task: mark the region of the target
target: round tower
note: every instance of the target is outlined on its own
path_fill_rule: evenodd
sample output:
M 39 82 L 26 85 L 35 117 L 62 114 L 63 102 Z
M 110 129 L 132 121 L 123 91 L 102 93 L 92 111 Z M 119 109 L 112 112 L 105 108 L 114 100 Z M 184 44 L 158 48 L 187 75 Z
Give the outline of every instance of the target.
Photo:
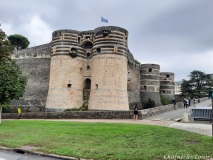
M 170 72 L 161 72 L 160 75 L 160 93 L 169 97 L 172 98 L 174 97 L 174 73 Z
M 50 75 L 49 88 L 47 100 L 46 104 L 46 108 L 49 108 L 63 110 L 67 108 L 78 108 L 82 106 L 83 100 L 83 83 L 84 79 L 83 74 L 83 70 L 85 55 L 85 51 L 81 44 L 81 36 L 80 32 L 72 30 L 60 30 L 53 32 L 52 36 L 51 57 Z
M 146 102 L 147 104 L 148 99 L 154 100 L 156 105 L 157 106 L 161 105 L 160 95 L 159 91 L 160 85 L 160 65 L 156 64 L 141 64 L 140 70 L 141 84 L 141 102 L 143 107 Z
M 124 29 L 119 27 L 109 26 L 104 27 L 99 27 L 94 30 L 94 45 L 92 50 L 91 73 L 92 80 L 91 83 L 91 90 L 89 102 L 89 109 L 94 110 L 129 110 L 128 102 L 127 85 L 127 54 L 128 50 L 127 43 L 128 32 Z

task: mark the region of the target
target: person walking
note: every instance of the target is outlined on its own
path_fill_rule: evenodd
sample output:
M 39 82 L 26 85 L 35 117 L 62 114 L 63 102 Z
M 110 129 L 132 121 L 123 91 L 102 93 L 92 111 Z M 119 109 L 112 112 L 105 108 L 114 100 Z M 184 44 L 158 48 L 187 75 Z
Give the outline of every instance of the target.
M 193 98 L 193 103 L 196 108 L 196 104 L 195 106 L 196 102 L 196 100 L 197 99 Z
M 192 105 L 191 104 L 191 101 L 189 96 L 188 98 L 188 106 Z
M 187 108 L 188 102 L 188 101 L 185 97 L 183 101 L 184 105 L 184 108 Z
M 174 106 L 174 110 L 176 110 L 176 101 L 174 97 L 172 100 L 172 102 Z
M 138 118 L 138 104 L 136 103 L 134 107 L 134 119 L 137 120 Z
M 21 114 L 21 110 L 20 107 L 18 107 L 17 112 L 18 112 L 17 119 L 20 119 Z

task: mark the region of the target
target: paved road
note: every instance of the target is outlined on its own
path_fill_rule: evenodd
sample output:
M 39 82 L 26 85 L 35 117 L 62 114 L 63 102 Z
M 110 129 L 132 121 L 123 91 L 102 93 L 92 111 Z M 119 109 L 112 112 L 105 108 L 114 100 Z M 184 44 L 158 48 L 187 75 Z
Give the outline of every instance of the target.
M 210 125 L 209 120 L 204 120 L 194 121 L 189 115 L 189 123 L 185 123 L 175 122 L 168 125 L 168 127 L 184 130 L 210 136 L 212 136 L 212 132 L 213 124 L 211 124 Z M 148 120 L 157 121 L 172 121 L 175 119 L 182 118 L 184 113 L 190 114 L 190 110 L 193 108 L 195 108 L 195 106 L 191 106 L 186 109 L 180 109 L 174 110 L 157 115 L 150 117 L 145 118 Z M 197 104 L 196 103 L 196 107 L 206 106 L 209 105 L 211 106 L 211 99 L 208 100 Z
M 0 150 L 0 160 L 60 160 L 62 159 L 51 158 L 34 155 L 22 154 L 21 154 L 10 151 Z
M 190 110 L 195 107 L 193 106 L 191 106 L 186 109 L 179 109 L 170 111 L 163 113 L 150 117 L 145 118 L 145 119 L 150 120 L 172 120 L 183 117 L 183 114 L 186 113 L 190 114 Z M 208 100 L 200 103 L 197 103 L 196 106 L 197 107 L 210 105 L 211 103 L 211 99 Z M 205 122 L 204 120 L 203 122 Z M 209 124 L 209 121 L 208 122 Z

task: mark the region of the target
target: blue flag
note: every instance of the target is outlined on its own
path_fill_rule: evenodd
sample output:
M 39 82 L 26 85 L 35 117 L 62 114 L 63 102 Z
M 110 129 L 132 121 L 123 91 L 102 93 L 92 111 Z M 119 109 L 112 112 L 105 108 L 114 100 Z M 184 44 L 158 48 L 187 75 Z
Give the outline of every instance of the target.
M 108 19 L 106 19 L 102 17 L 101 18 L 101 22 L 105 22 L 108 23 Z

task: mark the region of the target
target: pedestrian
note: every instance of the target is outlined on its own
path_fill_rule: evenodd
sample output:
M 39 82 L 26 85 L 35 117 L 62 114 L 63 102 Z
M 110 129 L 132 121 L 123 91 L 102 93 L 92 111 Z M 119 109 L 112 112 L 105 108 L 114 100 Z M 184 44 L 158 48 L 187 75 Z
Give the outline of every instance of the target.
M 188 98 L 188 106 L 190 106 L 191 101 L 189 96 Z
M 184 108 L 187 108 L 188 102 L 188 101 L 185 97 L 183 101 L 184 105 Z
M 172 100 L 172 102 L 174 106 L 174 110 L 176 110 L 176 101 L 174 97 Z
M 197 106 L 195 105 L 196 103 L 196 99 L 194 97 L 193 100 L 194 106 Z
M 134 107 L 134 119 L 137 120 L 138 118 L 138 104 L 136 103 Z
M 17 112 L 18 112 L 17 119 L 20 119 L 21 114 L 21 110 L 20 107 L 18 107 Z

